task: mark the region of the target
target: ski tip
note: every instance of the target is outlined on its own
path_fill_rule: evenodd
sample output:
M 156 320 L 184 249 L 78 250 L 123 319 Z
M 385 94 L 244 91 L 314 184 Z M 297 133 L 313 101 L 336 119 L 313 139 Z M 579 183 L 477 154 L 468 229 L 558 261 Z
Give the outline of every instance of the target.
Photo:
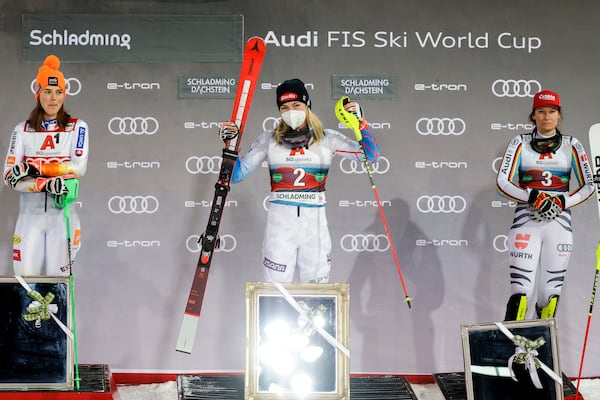
M 258 36 L 252 36 L 248 38 L 247 42 L 254 42 L 252 41 L 264 42 L 263 38 L 262 38 Z
M 265 50 L 265 43 L 264 41 L 261 37 L 255 36 L 249 38 L 246 42 L 246 46 L 247 50 L 251 50 L 256 52 L 263 53 Z
M 590 136 L 595 135 L 600 135 L 600 123 L 595 123 L 591 125 L 589 129 L 589 134 Z

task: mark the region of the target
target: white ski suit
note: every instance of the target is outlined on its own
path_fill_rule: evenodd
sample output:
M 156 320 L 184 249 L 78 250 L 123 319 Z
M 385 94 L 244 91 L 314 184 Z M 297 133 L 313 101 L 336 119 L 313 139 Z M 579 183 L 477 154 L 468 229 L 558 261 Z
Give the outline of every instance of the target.
M 304 147 L 292 149 L 288 146 L 278 144 L 275 140 L 272 132 L 264 132 L 255 140 L 250 149 L 236 164 L 231 183 L 236 183 L 244 179 L 253 172 L 266 160 L 268 164 L 271 181 L 271 189 L 266 228 L 264 233 L 262 247 L 265 281 L 292 282 L 297 268 L 300 282 L 328 283 L 331 266 L 331 240 L 328 227 L 325 209 L 326 202 L 325 189 L 326 180 L 333 156 L 337 154 L 343 157 L 361 160 L 362 156 L 359 143 L 334 130 L 324 128 L 324 139 Z M 368 128 L 363 132 L 363 142 L 368 160 L 373 163 L 377 158 L 379 153 L 374 137 Z
M 573 246 L 573 234 L 571 224 L 571 208 L 584 202 L 594 194 L 594 187 L 592 170 L 582 143 L 573 137 L 564 135 L 560 146 L 554 153 L 540 154 L 532 148 L 531 143 L 534 133 L 515 136 L 506 149 L 497 177 L 497 189 L 500 194 L 517 203 L 513 222 L 507 240 L 508 255 L 510 264 L 510 281 L 512 294 L 523 294 L 530 298 L 533 294 L 539 264 L 537 304 L 541 308 L 548 304 L 552 296 L 560 295 Z M 527 204 L 532 188 L 553 195 L 562 194 L 565 199 L 564 209 L 558 217 L 549 221 L 536 221 L 534 209 Z M 571 174 L 576 178 L 576 187 L 570 192 Z
M 20 192 L 20 205 L 13 238 L 13 264 L 15 275 L 41 275 L 56 276 L 69 274 L 66 226 L 63 210 L 54 204 L 55 195 L 45 192 L 38 192 L 35 177 L 22 178 L 13 188 Z M 88 126 L 83 120 L 71 118 L 64 129 L 59 129 L 56 120 L 44 121 L 44 130 L 38 132 L 26 122 L 18 123 L 12 133 L 4 166 L 5 184 L 7 176 L 14 165 L 27 162 L 57 163 L 55 170 L 60 171 L 60 175 L 73 174 L 80 178 L 86 173 L 88 156 Z M 75 203 L 69 209 L 71 233 L 71 255 L 73 260 L 80 247 L 81 229 Z

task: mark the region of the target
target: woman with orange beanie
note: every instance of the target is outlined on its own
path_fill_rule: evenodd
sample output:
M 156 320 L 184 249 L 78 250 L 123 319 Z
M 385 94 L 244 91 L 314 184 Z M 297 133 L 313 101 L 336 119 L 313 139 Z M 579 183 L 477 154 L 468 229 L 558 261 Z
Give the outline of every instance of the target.
M 4 167 L 4 181 L 6 185 L 20 193 L 20 208 L 13 239 L 13 264 L 15 275 L 47 275 L 51 276 L 68 275 L 70 264 L 80 246 L 80 222 L 74 207 L 70 208 L 71 261 L 68 256 L 66 225 L 63 210 L 55 203 L 56 197 L 67 194 L 66 179 L 83 177 L 87 169 L 88 151 L 88 125 L 82 120 L 73 118 L 63 109 L 66 96 L 66 84 L 63 73 L 59 70 L 60 60 L 54 55 L 49 55 L 40 68 L 36 77 L 34 91 L 36 103 L 27 120 L 17 124 L 12 133 Z

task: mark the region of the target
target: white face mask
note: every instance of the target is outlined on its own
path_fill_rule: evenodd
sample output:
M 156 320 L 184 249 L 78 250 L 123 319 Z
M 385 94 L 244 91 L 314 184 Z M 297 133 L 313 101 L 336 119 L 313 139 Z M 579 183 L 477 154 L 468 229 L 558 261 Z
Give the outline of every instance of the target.
M 306 120 L 306 112 L 302 110 L 289 110 L 281 114 L 281 116 L 285 123 L 293 129 L 296 129 L 302 125 L 303 125 Z

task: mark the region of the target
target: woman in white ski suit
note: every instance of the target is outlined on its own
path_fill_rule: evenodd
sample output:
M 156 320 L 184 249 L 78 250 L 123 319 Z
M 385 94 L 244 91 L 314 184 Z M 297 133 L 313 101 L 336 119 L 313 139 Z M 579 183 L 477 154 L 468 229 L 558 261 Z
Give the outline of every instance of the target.
M 362 161 L 360 144 L 337 131 L 323 128 L 317 116 L 311 111 L 308 93 L 303 82 L 297 78 L 283 81 L 277 88 L 276 99 L 282 119 L 273 131 L 263 132 L 254 142 L 249 150 L 236 164 L 231 183 L 239 182 L 250 176 L 266 159 L 271 179 L 271 192 L 266 226 L 262 246 L 264 276 L 266 281 L 293 282 L 297 268 L 300 282 L 328 283 L 331 266 L 331 242 L 325 210 L 326 201 L 325 184 L 333 156 L 337 154 L 343 157 Z M 352 113 L 358 118 L 363 136 L 363 144 L 368 161 L 375 162 L 379 154 L 378 147 L 357 102 L 350 102 L 345 105 L 346 110 Z M 237 127 L 231 122 L 222 123 L 219 136 L 225 140 L 237 134 Z
M 4 181 L 7 186 L 21 193 L 19 211 L 13 238 L 13 264 L 15 275 L 40 275 L 57 276 L 69 274 L 66 225 L 63 209 L 55 205 L 55 197 L 67 194 L 68 189 L 65 184 L 66 179 L 82 177 L 86 172 L 88 156 L 88 126 L 83 120 L 72 118 L 63 108 L 66 92 L 64 75 L 59 71 L 60 61 L 57 56 L 51 55 L 45 59 L 36 76 L 35 89 L 36 107 L 32 110 L 29 119 L 16 125 L 12 133 L 4 166 Z M 70 206 L 71 254 L 72 262 L 80 246 L 80 223 L 75 206 Z
M 536 311 L 538 318 L 553 318 L 564 281 L 570 256 L 573 248 L 573 236 L 571 224 L 571 208 L 582 203 L 591 197 L 594 192 L 594 186 L 592 170 L 582 143 L 574 137 L 561 134 L 557 127 L 562 118 L 560 100 L 558 94 L 547 89 L 535 94 L 530 119 L 536 126 L 532 133 L 517 135 L 510 142 L 505 152 L 497 177 L 497 188 L 500 194 L 517 203 L 515 215 L 507 240 L 510 269 L 511 295 L 507 304 L 505 320 L 525 320 L 528 300 L 533 294 L 537 279 Z M 576 188 L 570 190 L 571 174 L 576 178 Z

